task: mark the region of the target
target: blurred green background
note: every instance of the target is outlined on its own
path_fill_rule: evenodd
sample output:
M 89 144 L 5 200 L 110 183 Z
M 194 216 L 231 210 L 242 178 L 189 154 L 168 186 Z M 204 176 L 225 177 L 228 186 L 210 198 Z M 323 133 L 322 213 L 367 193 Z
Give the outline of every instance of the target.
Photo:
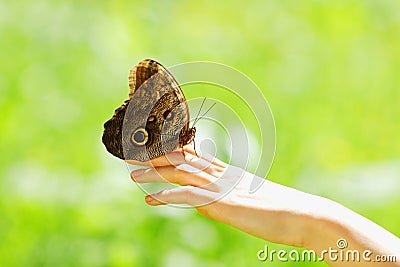
M 144 193 L 131 182 L 125 164 L 107 153 L 101 142 L 103 124 L 128 95 L 127 76 L 129 68 L 144 58 L 153 58 L 168 66 L 188 61 L 201 60 L 220 62 L 236 68 L 247 75 L 261 88 L 273 111 L 277 130 L 277 148 L 275 160 L 268 179 L 338 201 L 376 222 L 395 234 L 400 236 L 400 138 L 400 1 L 394 1 L 220 1 L 50 1 L 0 1 L 0 105 L 1 109 L 0 142 L 0 266 L 249 266 L 268 265 L 257 260 L 256 253 L 267 244 L 272 248 L 291 248 L 271 244 L 200 216 L 193 211 L 166 207 L 149 207 L 144 202 Z M 323 263 L 274 263 L 268 266 L 327 266 Z

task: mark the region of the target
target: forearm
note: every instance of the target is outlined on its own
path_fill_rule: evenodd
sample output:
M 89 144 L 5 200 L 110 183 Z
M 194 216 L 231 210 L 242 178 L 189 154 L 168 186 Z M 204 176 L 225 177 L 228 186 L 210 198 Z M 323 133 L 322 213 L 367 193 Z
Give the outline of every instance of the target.
M 320 199 L 315 202 L 317 206 L 315 211 L 310 217 L 310 233 L 312 233 L 305 242 L 306 248 L 315 250 L 317 254 L 321 255 L 325 251 L 324 260 L 332 266 L 365 266 L 365 264 L 376 266 L 400 266 L 400 239 L 378 225 L 343 206 L 337 203 L 327 199 L 316 197 Z M 396 256 L 396 262 L 378 262 L 376 256 L 381 257 L 383 254 L 387 260 L 387 256 Z M 355 254 L 354 259 L 358 254 L 360 257 L 360 261 L 353 261 L 352 250 Z M 333 254 L 332 260 L 329 254 L 329 248 L 338 252 Z M 338 240 L 341 240 L 341 245 L 338 246 Z M 343 255 L 343 260 L 339 259 L 341 254 Z M 334 255 L 339 256 L 336 261 Z M 345 242 L 347 247 L 342 247 Z
M 168 160 L 164 157 L 152 161 L 153 168 L 139 170 L 132 172 L 132 179 L 137 183 L 160 182 L 168 181 L 182 186 L 164 190 L 146 197 L 146 202 L 150 205 L 154 206 L 166 204 L 187 204 L 197 208 L 201 213 L 212 219 L 225 223 L 250 234 L 272 242 L 305 248 L 315 251 L 320 258 L 325 249 L 324 260 L 332 266 L 364 266 L 368 263 L 363 256 L 367 256 L 373 261 L 377 255 L 392 255 L 397 257 L 397 262 L 385 263 L 371 262 L 371 266 L 400 266 L 400 240 L 376 224 L 333 201 L 293 189 L 253 175 L 240 169 L 221 162 L 212 157 L 203 157 L 199 160 L 195 160 L 195 151 L 185 148 L 189 157 L 183 158 L 181 152 L 177 151 L 170 154 Z M 345 252 L 357 250 L 360 255 L 360 261 L 346 261 L 347 254 L 335 260 L 332 250 L 336 250 L 336 256 L 341 252 Z M 250 193 L 250 189 L 254 179 L 258 179 L 257 183 L 262 185 L 256 192 Z M 346 240 L 348 246 L 339 249 L 336 242 L 340 239 Z M 178 167 L 171 166 L 170 158 Z M 368 249 L 371 253 L 363 254 Z

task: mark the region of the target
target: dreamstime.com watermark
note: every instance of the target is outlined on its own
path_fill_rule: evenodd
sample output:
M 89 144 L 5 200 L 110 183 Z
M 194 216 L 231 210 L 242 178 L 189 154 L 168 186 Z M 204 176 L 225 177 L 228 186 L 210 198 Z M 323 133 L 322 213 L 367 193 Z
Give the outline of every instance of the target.
M 289 251 L 283 250 L 279 250 L 269 249 L 267 244 L 264 247 L 264 249 L 258 251 L 257 256 L 258 260 L 263 261 L 267 261 L 271 262 L 276 261 L 286 262 L 290 261 L 295 262 L 312 262 L 323 261 L 327 260 L 335 262 L 339 261 L 346 262 L 396 262 L 397 258 L 395 255 L 373 255 L 373 252 L 369 250 L 362 251 L 346 249 L 348 246 L 348 242 L 342 238 L 337 240 L 337 248 L 328 247 L 330 248 L 324 250 L 323 249 L 319 255 L 313 250 L 307 250 L 299 251 L 294 249 Z

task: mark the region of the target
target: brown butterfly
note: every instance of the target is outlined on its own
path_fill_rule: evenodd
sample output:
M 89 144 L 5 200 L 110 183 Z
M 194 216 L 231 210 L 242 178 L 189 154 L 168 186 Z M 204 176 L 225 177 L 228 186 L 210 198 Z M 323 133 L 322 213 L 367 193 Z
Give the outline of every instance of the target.
M 113 117 L 104 124 L 104 129 L 102 141 L 108 152 L 121 159 L 126 160 L 136 160 L 144 162 L 158 157 L 190 143 L 194 138 L 196 131 L 195 127 L 189 128 L 189 112 L 187 103 L 182 91 L 175 79 L 168 70 L 159 63 L 151 59 L 147 59 L 142 61 L 136 66 L 131 69 L 128 78 L 130 90 L 129 97 L 120 107 L 116 109 Z

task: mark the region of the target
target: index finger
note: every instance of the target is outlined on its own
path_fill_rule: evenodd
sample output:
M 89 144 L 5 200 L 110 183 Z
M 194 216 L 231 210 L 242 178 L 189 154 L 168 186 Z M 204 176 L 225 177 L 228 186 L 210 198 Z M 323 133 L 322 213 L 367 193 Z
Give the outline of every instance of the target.
M 129 164 L 137 165 L 141 166 L 144 166 L 161 167 L 173 165 L 178 165 L 182 164 L 186 162 L 183 154 L 181 150 L 175 150 L 169 153 L 153 159 L 149 161 L 143 162 L 138 161 L 134 160 L 124 160 Z
M 169 153 L 145 162 L 142 162 L 134 160 L 124 160 L 129 164 L 137 165 L 142 166 L 163 167 L 172 165 L 175 166 L 188 163 L 196 167 L 201 169 L 206 168 L 212 166 L 223 169 L 227 167 L 228 165 L 215 157 L 206 153 L 201 153 L 199 156 L 192 146 L 186 146 L 181 149 L 175 150 Z

